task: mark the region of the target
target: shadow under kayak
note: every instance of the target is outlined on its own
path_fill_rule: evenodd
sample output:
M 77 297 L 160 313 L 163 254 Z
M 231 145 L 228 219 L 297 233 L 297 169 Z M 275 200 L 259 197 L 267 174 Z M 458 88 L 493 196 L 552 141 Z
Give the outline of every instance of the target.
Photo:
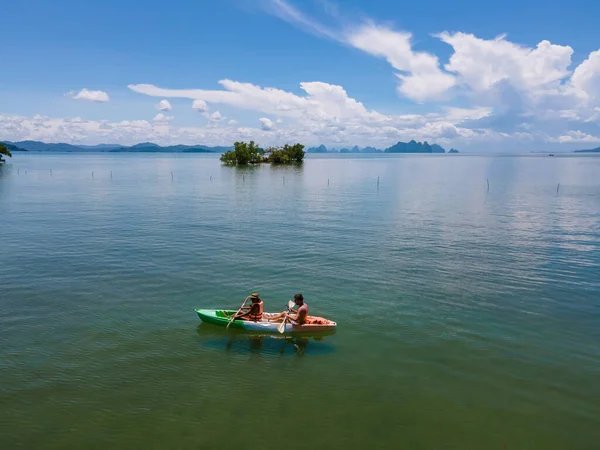
M 309 323 L 302 325 L 296 325 L 286 322 L 285 326 L 284 333 L 309 333 L 330 332 L 336 330 L 337 323 L 320 317 L 308 316 Z M 270 321 L 267 319 L 275 314 L 264 313 L 261 321 L 234 320 L 228 328 L 241 329 L 251 331 L 259 331 L 267 333 L 279 333 L 277 328 L 281 321 Z M 232 315 L 237 312 L 233 310 L 221 310 L 195 309 L 200 319 L 204 322 L 213 324 L 218 326 L 227 327 Z

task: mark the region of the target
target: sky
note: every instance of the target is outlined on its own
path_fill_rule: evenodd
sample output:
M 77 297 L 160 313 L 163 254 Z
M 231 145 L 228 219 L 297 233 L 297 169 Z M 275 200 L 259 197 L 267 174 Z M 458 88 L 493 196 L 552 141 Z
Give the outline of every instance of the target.
M 254 0 L 184 1 L 78 0 L 22 0 L 14 2 L 0 1 L 3 30 L 0 39 L 0 140 L 35 140 L 81 144 L 132 144 L 148 141 L 164 145 L 175 144 L 231 145 L 236 140 L 253 140 L 264 146 L 300 142 L 308 147 L 323 144 L 335 148 L 357 145 L 383 148 L 413 139 L 469 151 L 566 151 L 600 146 L 600 33 L 597 26 L 600 2 L 508 0 L 489 2 L 467 0 L 414 2 L 369 0 Z

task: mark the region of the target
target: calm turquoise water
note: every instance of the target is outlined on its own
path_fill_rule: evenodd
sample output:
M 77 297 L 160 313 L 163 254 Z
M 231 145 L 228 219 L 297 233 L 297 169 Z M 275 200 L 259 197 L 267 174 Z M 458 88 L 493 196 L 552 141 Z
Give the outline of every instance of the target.
M 223 168 L 214 156 L 106 154 L 80 155 L 16 154 L 0 175 L 0 357 L 0 448 L 98 448 L 301 449 L 598 449 L 600 438 L 600 157 L 527 157 L 439 156 L 308 158 L 302 167 Z M 303 292 L 312 313 L 338 321 L 338 332 L 321 340 L 293 341 L 228 332 L 199 322 L 193 308 L 237 307 L 253 289 L 260 292 L 269 311 L 279 311 L 294 293 Z

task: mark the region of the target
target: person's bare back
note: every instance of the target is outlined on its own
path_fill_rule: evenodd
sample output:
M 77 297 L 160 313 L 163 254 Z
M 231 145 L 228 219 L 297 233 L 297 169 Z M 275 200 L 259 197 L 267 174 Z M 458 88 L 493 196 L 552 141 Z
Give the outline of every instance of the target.
M 305 323 L 307 319 L 308 315 L 308 305 L 304 302 L 298 309 L 297 315 L 296 316 L 295 321 L 301 325 Z

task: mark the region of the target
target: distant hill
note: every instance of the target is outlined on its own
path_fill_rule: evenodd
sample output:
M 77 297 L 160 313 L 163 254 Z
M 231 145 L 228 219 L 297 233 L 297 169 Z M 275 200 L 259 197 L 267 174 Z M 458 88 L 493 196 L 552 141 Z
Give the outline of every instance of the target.
M 445 153 L 445 150 L 440 146 L 436 144 L 429 145 L 426 141 L 422 143 L 411 140 L 409 143 L 400 142 L 384 150 L 387 153 Z
M 328 150 L 326 146 L 324 145 L 320 145 L 319 147 L 315 147 L 307 149 L 306 153 L 328 153 Z
M 28 141 L 12 142 L 8 141 L 4 142 L 11 151 L 18 151 L 12 147 L 27 151 L 42 152 L 126 152 L 153 153 L 223 153 L 234 148 L 232 146 L 181 145 L 163 146 L 149 142 L 140 143 L 130 146 L 125 146 L 118 144 L 78 145 L 63 143 L 49 143 L 27 140 Z M 355 146 L 338 150 L 330 150 L 324 145 L 306 149 L 307 153 L 390 153 L 446 153 L 444 148 L 436 144 L 422 143 L 412 140 L 408 143 L 400 142 L 384 150 L 369 146 L 362 148 Z M 581 152 L 600 152 L 600 148 L 592 150 L 581 150 Z M 454 148 L 450 153 L 459 153 Z
M 45 152 L 148 152 L 181 153 L 222 153 L 234 147 L 229 147 L 217 146 L 213 147 L 201 145 L 188 145 L 162 146 L 152 143 L 147 142 L 138 144 L 131 146 L 124 146 L 117 144 L 79 145 L 75 145 L 63 143 L 47 143 L 36 141 L 28 141 L 12 142 L 8 141 L 4 143 L 12 151 L 20 151 L 18 150 L 13 150 L 12 147 L 26 151 Z
M 41 152 L 46 151 L 65 152 L 84 151 L 88 150 L 70 144 L 62 143 L 46 143 L 35 141 L 31 141 L 27 140 L 29 141 L 11 142 L 11 144 L 26 150 L 31 151 L 39 151 Z
M 359 147 L 357 146 L 355 146 L 350 149 L 346 148 L 344 148 L 340 149 L 339 153 L 359 153 L 360 151 Z
M 459 153 L 459 151 L 453 148 L 451 148 L 448 153 Z
M 339 150 L 329 150 L 324 144 L 317 147 L 308 148 L 307 153 L 378 153 L 446 153 L 444 148 L 437 144 L 430 144 L 425 141 L 422 143 L 412 140 L 408 143 L 400 142 L 384 150 L 378 149 L 371 146 L 360 148 L 356 145 L 350 148 L 342 148 Z M 457 149 L 455 152 L 458 153 Z
M 600 147 L 597 147 L 599 148 L 584 150 L 577 150 L 574 152 L 579 153 L 600 153 Z
M 343 148 L 339 150 L 329 150 L 325 145 L 321 145 L 318 147 L 314 147 L 307 149 L 306 153 L 380 153 L 384 151 L 373 147 L 368 147 L 360 148 L 356 145 L 350 148 Z

